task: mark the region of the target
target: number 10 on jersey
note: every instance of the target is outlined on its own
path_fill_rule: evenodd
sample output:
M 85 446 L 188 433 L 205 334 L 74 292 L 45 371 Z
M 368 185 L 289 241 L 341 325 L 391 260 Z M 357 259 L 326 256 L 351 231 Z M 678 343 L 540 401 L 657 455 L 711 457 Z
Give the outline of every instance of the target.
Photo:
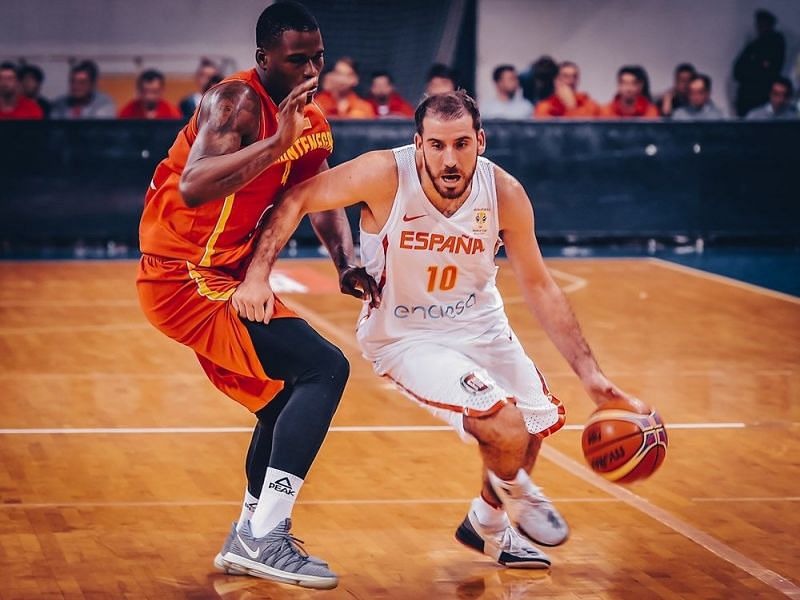
M 427 292 L 432 292 L 437 289 L 444 291 L 448 291 L 455 287 L 457 278 L 457 266 L 449 265 L 441 269 L 441 276 L 438 266 L 431 266 L 427 268 L 428 276 Z

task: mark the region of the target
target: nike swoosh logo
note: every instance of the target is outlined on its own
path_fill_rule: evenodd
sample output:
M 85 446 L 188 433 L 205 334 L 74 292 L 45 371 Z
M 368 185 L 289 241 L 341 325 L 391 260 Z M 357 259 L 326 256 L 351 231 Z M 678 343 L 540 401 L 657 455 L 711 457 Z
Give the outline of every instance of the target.
M 423 214 L 421 215 L 416 216 L 412 217 L 407 216 L 409 215 L 404 215 L 403 217 L 403 221 L 406 222 L 414 221 L 415 220 L 426 216 L 428 215 Z
M 151 178 L 150 187 L 153 190 L 157 190 L 156 186 L 155 186 L 153 178 L 152 180 Z
M 253 559 L 257 559 L 259 554 L 258 550 L 252 551 L 242 539 L 240 535 L 236 535 L 241 545 L 245 550 L 248 555 Z

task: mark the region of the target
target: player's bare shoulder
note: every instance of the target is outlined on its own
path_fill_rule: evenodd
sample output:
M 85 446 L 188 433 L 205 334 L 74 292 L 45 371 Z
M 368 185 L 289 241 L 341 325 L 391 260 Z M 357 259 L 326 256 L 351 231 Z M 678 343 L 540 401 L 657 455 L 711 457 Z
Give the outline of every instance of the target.
M 353 174 L 359 181 L 359 187 L 366 196 L 364 200 L 372 206 L 376 199 L 383 203 L 392 201 L 396 194 L 399 178 L 397 166 L 392 150 L 377 150 L 365 153 L 353 161 L 355 168 Z
M 532 220 L 533 216 L 531 200 L 519 180 L 499 166 L 494 165 L 495 183 L 497 196 L 499 221 L 501 230 L 505 230 L 510 226 Z
M 232 80 L 221 83 L 209 90 L 203 98 L 197 120 L 198 129 L 201 134 L 205 130 L 211 133 L 223 134 L 231 132 L 235 132 L 242 137 L 243 145 L 250 143 L 257 137 L 261 122 L 261 100 L 257 92 L 243 80 Z

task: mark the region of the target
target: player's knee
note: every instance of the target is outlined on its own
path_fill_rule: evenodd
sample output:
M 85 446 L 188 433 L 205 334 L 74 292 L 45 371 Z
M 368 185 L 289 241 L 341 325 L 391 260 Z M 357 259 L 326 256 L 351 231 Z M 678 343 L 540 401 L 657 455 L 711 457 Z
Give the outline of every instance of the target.
M 350 365 L 348 360 L 339 348 L 330 343 L 323 352 L 319 356 L 315 357 L 315 361 L 321 372 L 322 376 L 338 389 L 343 390 L 350 373 Z
M 516 448 L 528 444 L 529 436 L 522 413 L 514 405 L 509 403 L 493 414 L 483 417 L 464 417 L 464 429 L 472 435 L 481 443 L 500 448 Z

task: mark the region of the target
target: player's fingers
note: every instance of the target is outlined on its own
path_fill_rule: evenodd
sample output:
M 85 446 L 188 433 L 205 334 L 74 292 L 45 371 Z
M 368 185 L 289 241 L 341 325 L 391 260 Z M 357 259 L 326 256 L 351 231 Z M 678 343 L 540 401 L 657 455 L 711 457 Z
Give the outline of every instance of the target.
M 371 276 L 367 275 L 367 282 L 371 298 L 370 306 L 374 308 L 378 308 L 381 303 L 381 293 L 377 283 L 375 281 Z
M 254 306 L 252 302 L 246 301 L 245 306 L 246 318 L 251 321 L 255 321 L 255 311 Z
M 262 322 L 264 319 L 264 307 L 265 305 L 261 302 L 255 302 L 253 305 L 254 317 L 252 320 L 256 322 Z
M 318 78 L 314 77 L 303 82 L 294 88 L 290 94 L 290 96 L 296 99 L 301 98 L 305 101 L 306 95 L 317 87 L 318 82 Z
M 264 317 L 263 321 L 266 325 L 270 321 L 274 313 L 274 309 L 275 297 L 273 293 L 268 299 L 266 305 L 265 304 Z

